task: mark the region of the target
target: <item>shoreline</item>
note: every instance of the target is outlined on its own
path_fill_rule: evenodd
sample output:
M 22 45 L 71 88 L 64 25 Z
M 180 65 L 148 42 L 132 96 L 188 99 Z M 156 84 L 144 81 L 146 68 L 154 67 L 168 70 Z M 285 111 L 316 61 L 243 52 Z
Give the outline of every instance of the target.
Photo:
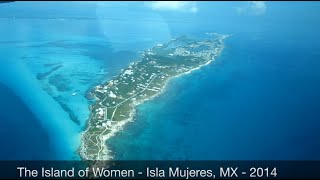
M 101 140 L 101 147 L 102 149 L 98 152 L 101 152 L 101 156 L 102 158 L 96 159 L 97 160 L 112 160 L 115 156 L 111 155 L 112 151 L 108 148 L 106 142 L 111 138 L 116 135 L 116 133 L 122 130 L 125 125 L 129 122 L 131 122 L 135 121 L 136 112 L 137 110 L 137 106 L 141 105 L 147 101 L 152 100 L 157 97 L 164 93 L 170 81 L 175 78 L 178 78 L 184 75 L 189 74 L 195 71 L 200 69 L 205 66 L 209 65 L 211 62 L 215 61 L 217 57 L 221 55 L 222 50 L 224 49 L 224 45 L 223 45 L 214 56 L 213 58 L 202 64 L 178 75 L 170 77 L 164 82 L 164 85 L 158 93 L 145 99 L 138 101 L 133 103 L 132 107 L 130 110 L 129 118 L 126 119 L 118 122 L 115 123 L 117 124 L 112 125 L 110 129 L 108 130 L 112 130 L 106 135 L 102 136 L 100 134 Z M 88 130 L 90 126 L 89 121 L 90 123 L 92 116 L 91 118 L 91 114 L 88 122 L 89 126 L 88 125 L 85 131 L 84 131 L 80 134 L 81 138 L 81 144 L 79 150 L 80 157 L 87 160 L 89 159 L 86 155 L 86 153 L 85 148 L 81 145 L 85 143 L 84 135 Z M 231 35 L 221 35 L 220 40 L 219 40 L 222 44 L 222 40 L 230 36 Z

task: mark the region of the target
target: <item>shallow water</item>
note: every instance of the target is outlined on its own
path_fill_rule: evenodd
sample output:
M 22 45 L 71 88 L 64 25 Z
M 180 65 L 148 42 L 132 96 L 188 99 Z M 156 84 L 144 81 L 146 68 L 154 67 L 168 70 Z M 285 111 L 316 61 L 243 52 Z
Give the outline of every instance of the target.
M 318 143 L 320 127 L 318 110 L 320 106 L 319 41 L 319 3 L 292 3 L 288 4 L 268 2 L 265 14 L 259 15 L 239 15 L 234 8 L 246 2 L 229 4 L 222 2 L 212 4 L 204 2 L 199 5 L 199 12 L 195 14 L 167 12 L 158 13 L 137 4 L 130 6 L 122 5 L 117 8 L 108 8 L 101 5 L 85 5 L 93 8 L 81 8 L 79 4 L 70 10 L 70 4 L 65 2 L 58 11 L 48 8 L 43 14 L 44 4 L 29 4 L 22 2 L 6 4 L 0 13 L 1 17 L 17 16 L 17 18 L 0 18 L 0 50 L 1 58 L 0 75 L 2 103 L 1 120 L 3 129 L 1 133 L 10 135 L 10 140 L 5 136 L 1 136 L 0 142 L 9 146 L 0 155 L 0 159 L 68 159 L 79 158 L 74 154 L 78 147 L 81 133 L 85 127 L 88 114 L 88 106 L 91 102 L 86 97 L 87 92 L 94 86 L 110 79 L 131 62 L 137 59 L 141 51 L 180 35 L 204 36 L 207 31 L 233 35 L 226 40 L 225 49 L 216 61 L 190 74 L 175 79 L 170 82 L 164 94 L 139 106 L 136 119 L 133 123 L 128 124 L 125 129 L 109 141 L 108 145 L 115 154 L 117 159 L 319 159 L 320 144 Z M 20 113 L 13 116 L 12 111 L 16 106 Z M 24 153 L 19 154 L 18 147 L 25 149 Z M 18 133 L 9 132 L 13 128 Z M 32 6 L 34 11 L 27 11 Z

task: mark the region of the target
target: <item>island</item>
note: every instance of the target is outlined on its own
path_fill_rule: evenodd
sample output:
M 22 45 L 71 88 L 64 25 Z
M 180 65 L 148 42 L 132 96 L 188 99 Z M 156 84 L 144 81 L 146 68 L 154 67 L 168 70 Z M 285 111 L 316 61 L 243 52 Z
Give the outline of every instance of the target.
M 124 127 L 126 123 L 133 120 L 136 110 L 136 106 L 146 101 L 151 99 L 160 94 L 164 91 L 166 85 L 171 78 L 177 77 L 190 72 L 208 64 L 214 60 L 220 55 L 224 47 L 223 40 L 229 36 L 215 33 L 207 33 L 208 38 L 201 39 L 187 36 L 183 36 L 173 39 L 166 43 L 157 45 L 143 52 L 140 60 L 132 63 L 126 68 L 121 70 L 121 73 L 106 83 L 96 86 L 90 93 L 95 98 L 95 102 L 90 107 L 90 115 L 86 129 L 81 135 L 81 144 L 79 150 L 80 157 L 84 160 L 109 160 L 113 158 L 112 152 L 107 148 L 106 141 Z

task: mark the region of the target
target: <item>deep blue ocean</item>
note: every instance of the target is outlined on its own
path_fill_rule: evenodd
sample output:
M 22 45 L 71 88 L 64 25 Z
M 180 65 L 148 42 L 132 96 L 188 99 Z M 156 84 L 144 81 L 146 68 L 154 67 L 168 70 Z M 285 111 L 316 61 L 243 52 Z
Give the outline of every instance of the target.
M 232 34 L 225 42 L 225 47 L 220 57 L 210 64 L 198 70 L 170 81 L 165 92 L 160 96 L 139 106 L 135 120 L 127 126 L 107 143 L 115 155 L 116 159 L 160 159 L 229 160 L 320 159 L 320 92 L 320 15 L 318 2 L 266 2 L 266 10 L 261 14 L 240 14 L 234 9 L 248 6 L 247 2 L 202 2 L 197 4 L 198 9 L 197 13 L 180 12 L 155 12 L 142 4 L 111 3 L 107 5 L 91 3 L 74 5 L 70 2 L 54 2 L 40 3 L 17 2 L 0 5 L 0 95 L 1 111 L 0 142 L 4 148 L 0 148 L 0 159 L 77 159 L 76 150 L 89 113 L 88 106 L 92 102 L 86 98 L 86 94 L 92 87 L 110 79 L 131 62 L 139 58 L 139 52 L 180 35 L 194 35 L 202 37 L 207 32 L 217 32 L 223 34 Z M 51 3 L 58 3 L 59 9 L 54 9 Z

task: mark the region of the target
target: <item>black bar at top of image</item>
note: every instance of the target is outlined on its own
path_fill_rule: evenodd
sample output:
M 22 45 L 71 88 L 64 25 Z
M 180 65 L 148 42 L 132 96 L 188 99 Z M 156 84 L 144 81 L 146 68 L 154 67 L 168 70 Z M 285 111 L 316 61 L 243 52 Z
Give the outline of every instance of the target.
M 16 1 L 0 1 L 0 3 L 9 3 L 14 2 Z
M 96 170 L 104 168 L 106 174 L 98 175 L 94 178 L 107 179 L 320 179 L 320 161 L 98 161 L 101 165 L 95 166 Z M 61 179 L 75 179 L 88 178 L 92 177 L 92 173 L 89 177 L 79 177 L 86 172 L 85 171 L 87 167 L 92 167 L 93 161 L 0 161 L 0 179 L 60 179 L 51 173 L 54 172 L 63 175 L 62 170 L 69 173 L 68 176 L 62 176 Z M 46 170 L 48 173 L 44 173 Z

